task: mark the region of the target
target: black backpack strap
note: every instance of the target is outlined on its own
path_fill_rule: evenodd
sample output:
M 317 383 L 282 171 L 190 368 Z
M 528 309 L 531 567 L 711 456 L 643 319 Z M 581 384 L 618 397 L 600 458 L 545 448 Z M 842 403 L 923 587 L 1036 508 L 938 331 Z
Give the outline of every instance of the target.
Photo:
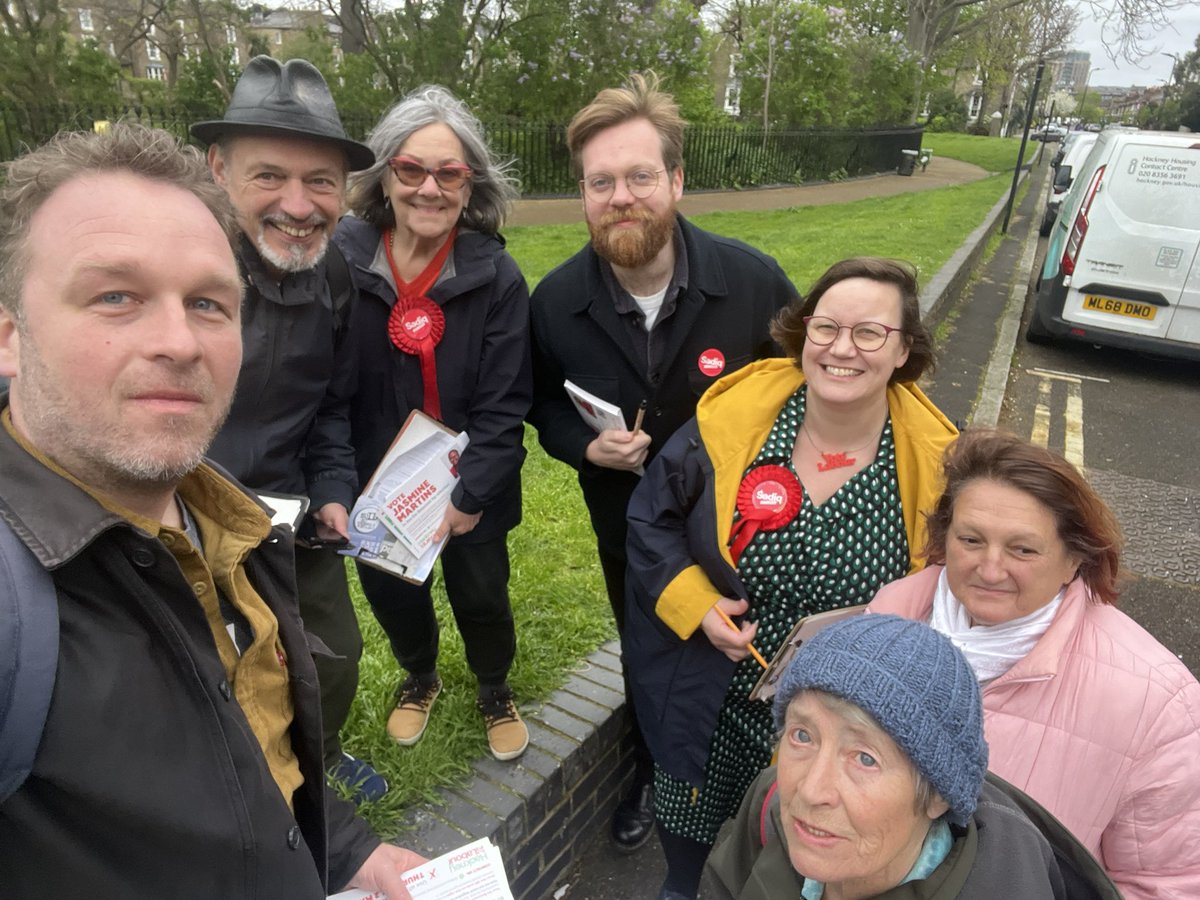
M 339 248 L 330 241 L 325 256 L 326 278 L 331 300 L 335 334 L 335 342 L 340 342 L 349 320 L 350 307 L 355 291 L 348 263 Z
M 13 794 L 29 776 L 39 747 L 54 687 L 58 660 L 59 626 L 57 595 L 50 575 L 4 519 L 0 517 L 0 804 Z

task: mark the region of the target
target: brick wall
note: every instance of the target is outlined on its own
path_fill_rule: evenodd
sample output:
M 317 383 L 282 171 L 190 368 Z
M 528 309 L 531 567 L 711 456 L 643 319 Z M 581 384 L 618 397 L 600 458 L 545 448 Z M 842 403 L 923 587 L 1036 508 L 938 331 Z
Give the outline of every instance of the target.
M 500 762 L 488 757 L 474 763 L 472 780 L 460 787 L 441 790 L 441 801 L 416 810 L 408 816 L 401 842 L 428 857 L 436 857 L 468 841 L 487 836 L 502 850 L 515 900 L 542 900 L 575 861 L 606 830 L 631 773 L 618 643 L 612 641 L 593 653 L 573 676 L 539 708 L 521 712 L 530 729 L 530 745 L 525 754 L 515 762 Z

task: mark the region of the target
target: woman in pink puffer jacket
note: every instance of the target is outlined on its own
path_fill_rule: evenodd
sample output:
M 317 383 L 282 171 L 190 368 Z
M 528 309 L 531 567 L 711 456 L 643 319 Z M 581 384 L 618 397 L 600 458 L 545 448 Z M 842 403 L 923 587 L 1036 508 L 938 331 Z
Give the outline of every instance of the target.
M 1056 816 L 1094 853 L 1127 898 L 1200 898 L 1200 684 L 1176 656 L 1115 606 L 1121 537 L 1114 516 L 1077 470 L 1058 455 L 996 431 L 971 431 L 946 451 L 946 489 L 929 518 L 928 569 L 883 587 L 869 609 L 927 621 L 962 649 L 981 683 L 991 770 L 1031 795 Z

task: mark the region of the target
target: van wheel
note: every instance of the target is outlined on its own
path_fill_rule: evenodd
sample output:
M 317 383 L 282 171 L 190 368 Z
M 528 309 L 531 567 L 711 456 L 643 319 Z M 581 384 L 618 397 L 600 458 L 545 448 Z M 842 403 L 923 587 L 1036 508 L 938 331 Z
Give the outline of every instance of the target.
M 1048 207 L 1043 216 L 1039 229 L 1040 236 L 1044 237 L 1049 236 L 1052 230 L 1055 219 L 1055 215 L 1052 215 L 1051 211 Z
M 1049 344 L 1054 336 L 1040 324 L 1036 307 L 1031 315 L 1025 331 L 1025 338 L 1028 343 L 1039 345 Z

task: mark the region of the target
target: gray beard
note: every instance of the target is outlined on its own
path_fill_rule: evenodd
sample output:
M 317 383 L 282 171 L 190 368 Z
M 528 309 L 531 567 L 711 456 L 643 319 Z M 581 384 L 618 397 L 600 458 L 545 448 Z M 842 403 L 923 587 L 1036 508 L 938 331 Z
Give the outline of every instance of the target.
M 283 273 L 297 273 L 315 268 L 323 259 L 328 249 L 329 237 L 325 234 L 315 254 L 309 257 L 305 248 L 297 247 L 290 253 L 278 253 L 265 239 L 265 224 L 260 223 L 258 232 L 254 237 L 254 243 L 262 259 L 276 270 Z

